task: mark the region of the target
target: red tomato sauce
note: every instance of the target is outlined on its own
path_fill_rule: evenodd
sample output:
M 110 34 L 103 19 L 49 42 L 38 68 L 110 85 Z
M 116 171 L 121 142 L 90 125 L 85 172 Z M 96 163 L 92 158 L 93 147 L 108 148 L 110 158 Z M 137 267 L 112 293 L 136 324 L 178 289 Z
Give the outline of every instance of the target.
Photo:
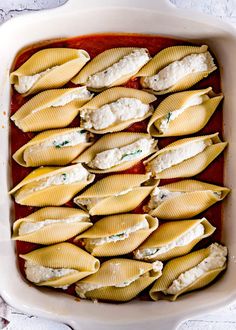
M 100 35 L 90 35 L 38 44 L 22 51 L 17 57 L 12 70 L 16 70 L 20 66 L 35 53 L 42 49 L 54 47 L 61 47 L 83 49 L 87 51 L 90 55 L 91 59 L 105 50 L 116 47 L 143 47 L 147 48 L 152 56 L 161 50 L 170 46 L 191 44 L 186 41 L 151 35 L 121 34 L 102 34 Z M 222 215 L 222 203 L 217 203 L 205 211 L 194 218 L 206 217 L 217 229 L 211 237 L 201 241 L 197 246 L 197 248 L 209 245 L 212 241 L 219 241 L 221 237 Z M 211 163 L 204 171 L 194 178 L 219 185 L 224 185 L 223 178 L 224 157 L 222 153 L 218 158 Z M 223 123 L 222 104 L 220 104 L 207 125 L 194 136 L 219 132 L 220 138 L 222 138 L 223 131 Z M 36 133 L 24 133 L 11 122 L 11 157 L 15 151 L 30 140 Z M 192 87 L 191 89 L 199 89 L 211 86 L 216 94 L 221 92 L 221 82 L 219 70 L 215 70 L 211 75 Z M 31 172 L 32 168 L 24 168 L 12 160 L 12 185 L 14 186 L 20 182 L 25 176 Z M 12 88 L 11 107 L 11 116 L 26 102 L 33 96 L 24 98 Z M 22 206 L 14 202 L 14 208 L 15 214 L 12 223 L 16 220 L 32 213 L 39 208 L 34 207 Z M 42 246 L 35 244 L 25 242 L 17 241 L 16 246 L 17 255 L 27 253 L 37 248 Z M 147 123 L 149 119 L 134 124 L 124 131 L 132 132 L 146 132 Z M 145 168 L 142 162 L 137 163 L 139 164 L 121 173 L 145 173 Z M 158 138 L 158 147 L 161 149 L 178 138 Z M 124 86 L 132 88 L 141 89 L 138 77 L 137 78 L 127 82 Z M 147 198 L 143 203 L 130 213 L 143 213 L 142 207 L 148 202 Z M 19 268 L 24 276 L 24 262 L 22 258 L 18 257 Z M 153 104 L 155 108 L 166 96 L 158 96 L 157 99 Z M 68 294 L 75 295 L 74 286 L 73 284 L 66 291 Z M 79 119 L 77 118 L 69 125 L 72 127 L 79 126 Z M 160 180 L 162 184 L 178 180 Z M 102 217 L 92 217 L 91 221 L 95 222 Z M 76 207 L 71 200 L 66 206 Z M 73 87 L 73 83 L 69 83 L 64 87 Z M 141 295 L 141 299 L 146 299 L 146 294 Z M 73 239 L 68 240 L 73 244 Z M 98 179 L 105 175 L 99 175 Z M 215 58 L 216 66 L 217 62 Z

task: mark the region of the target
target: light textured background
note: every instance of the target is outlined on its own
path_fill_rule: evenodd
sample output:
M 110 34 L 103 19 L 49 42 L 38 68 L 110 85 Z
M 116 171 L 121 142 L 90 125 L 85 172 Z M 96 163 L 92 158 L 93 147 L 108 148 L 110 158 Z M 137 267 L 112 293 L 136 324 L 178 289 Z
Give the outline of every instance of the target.
M 32 316 L 23 314 L 6 305 L 0 297 L 0 329 L 5 328 L 5 330 L 69 330 L 69 328 L 65 325 L 46 320 Z M 201 316 L 183 323 L 178 330 L 185 330 L 189 329 L 194 330 L 236 330 L 236 303 L 223 309 L 210 314 Z M 236 28 L 236 0 L 169 0 L 178 7 L 191 9 L 219 17 L 235 25 Z M 55 7 L 61 5 L 67 1 L 65 0 L 0 0 L 0 23 L 22 13 Z

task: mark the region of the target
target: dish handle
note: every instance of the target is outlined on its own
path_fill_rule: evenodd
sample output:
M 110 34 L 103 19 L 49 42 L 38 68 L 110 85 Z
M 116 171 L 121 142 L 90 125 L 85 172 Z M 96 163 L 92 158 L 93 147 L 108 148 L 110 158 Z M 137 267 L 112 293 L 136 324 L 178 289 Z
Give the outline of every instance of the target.
M 143 0 L 98 0 L 100 1 L 94 0 L 88 0 L 84 1 L 80 0 L 69 0 L 63 5 L 63 9 L 67 10 L 84 9 L 98 8 L 107 7 L 118 7 L 137 8 L 152 9 L 160 11 L 168 11 L 168 12 L 172 11 L 176 8 L 174 4 L 169 1 L 171 0 L 147 0 L 149 1 Z
M 95 330 L 93 329 L 100 330 L 144 330 L 142 329 L 149 330 L 154 330 L 158 329 L 165 330 L 177 330 L 182 322 L 184 321 L 182 320 L 173 319 L 169 319 L 167 320 L 160 320 L 149 322 L 135 324 L 135 323 L 125 325 L 123 324 L 116 325 L 115 322 L 111 324 L 91 323 L 86 323 L 79 321 L 71 321 L 68 325 L 68 327 L 72 330 Z

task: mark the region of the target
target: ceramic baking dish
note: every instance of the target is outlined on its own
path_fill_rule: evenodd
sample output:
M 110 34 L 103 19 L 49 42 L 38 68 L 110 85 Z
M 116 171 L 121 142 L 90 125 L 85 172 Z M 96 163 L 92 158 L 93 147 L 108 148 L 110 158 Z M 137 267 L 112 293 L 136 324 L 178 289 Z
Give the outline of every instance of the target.
M 236 193 L 236 176 L 234 171 L 236 160 L 236 113 L 235 109 L 236 101 L 236 64 L 235 60 L 236 48 L 236 31 L 233 27 L 213 18 L 188 11 L 183 11 L 175 8 L 166 0 L 85 0 L 70 0 L 67 4 L 59 8 L 15 18 L 1 26 L 0 31 L 1 56 L 0 85 L 1 100 L 0 117 L 0 267 L 1 271 L 0 282 L 0 293 L 7 302 L 16 308 L 28 313 L 54 319 L 68 324 L 75 329 L 118 330 L 133 330 L 174 329 L 182 321 L 200 313 L 205 313 L 229 303 L 235 299 L 236 295 L 235 275 L 236 269 L 235 257 L 236 253 Z M 22 47 L 48 39 L 75 36 L 101 32 L 129 32 L 159 34 L 208 44 L 219 60 L 225 97 L 224 108 L 224 139 L 230 142 L 226 153 L 225 174 L 225 185 L 232 188 L 232 193 L 224 204 L 223 235 L 222 240 L 229 248 L 230 253 L 228 270 L 218 282 L 204 290 L 187 295 L 172 303 L 166 301 L 154 302 L 135 301 L 121 305 L 77 301 L 72 297 L 45 289 L 40 289 L 28 285 L 21 276 L 17 267 L 14 248 L 14 242 L 10 241 L 11 230 L 10 226 L 11 204 L 7 192 L 11 183 L 8 164 L 8 117 L 10 97 L 9 80 L 9 70 L 17 53 Z

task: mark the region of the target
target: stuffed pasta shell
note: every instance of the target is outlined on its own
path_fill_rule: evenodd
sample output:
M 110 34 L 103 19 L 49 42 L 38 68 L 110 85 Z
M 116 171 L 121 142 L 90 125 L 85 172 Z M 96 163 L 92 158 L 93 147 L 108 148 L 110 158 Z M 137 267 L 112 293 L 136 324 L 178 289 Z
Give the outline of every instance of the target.
M 151 118 L 148 124 L 148 132 L 153 136 L 161 137 L 172 136 L 178 136 L 192 134 L 201 130 L 207 123 L 213 114 L 223 97 L 222 95 L 217 96 L 213 96 L 211 87 L 202 90 L 188 91 L 176 93 L 169 96 L 160 103 Z
M 206 218 L 201 218 L 203 219 L 186 220 L 170 222 L 167 222 L 159 226 L 159 228 L 150 235 L 147 240 L 138 247 L 134 252 L 134 258 L 138 260 L 142 260 L 148 262 L 152 262 L 156 260 L 165 261 L 180 256 L 184 255 L 190 252 L 193 247 L 201 240 L 212 235 L 216 228 L 211 225 Z
M 102 215 L 123 213 L 128 212 L 136 208 L 150 193 L 155 187 L 158 182 L 154 180 L 150 180 L 150 174 L 118 174 L 114 175 L 108 176 L 98 181 L 80 195 L 74 198 L 74 202 L 80 207 L 86 210 L 92 215 Z
M 75 241 L 80 240 L 83 242 L 86 250 L 95 256 L 116 256 L 130 253 L 140 245 L 158 226 L 158 220 L 149 215 L 143 214 L 122 214 L 118 215 L 108 216 L 96 222 L 93 227 L 75 238 Z
M 21 181 L 17 186 L 12 189 L 9 193 L 14 195 L 16 203 L 23 205 L 34 206 L 52 206 L 50 205 L 58 206 L 68 202 L 76 194 L 94 180 L 95 176 L 91 174 L 80 164 L 64 167 L 41 167 L 34 170 Z
M 221 141 L 218 136 L 219 133 L 182 139 L 170 144 L 164 148 L 158 151 L 144 162 L 147 164 L 147 170 L 153 173 L 156 178 L 161 179 L 184 177 L 190 177 L 196 175 L 201 172 L 223 151 L 227 144 L 227 143 Z
M 176 258 L 168 262 L 164 267 L 162 277 L 156 281 L 150 291 L 150 295 L 153 300 L 168 299 L 173 301 L 176 300 L 179 295 L 202 288 L 210 283 L 226 268 L 227 260 L 227 248 L 217 243 L 213 243 L 207 248 L 199 250 L 178 258 Z
M 26 278 L 31 282 L 39 286 L 47 286 L 49 287 L 67 289 L 72 284 L 85 277 L 98 271 L 100 264 L 99 260 L 95 258 L 75 245 L 68 243 L 60 243 L 47 247 L 43 247 L 26 254 L 20 255 L 20 257 L 26 261 L 24 266 Z
M 73 161 L 74 163 L 77 162 L 85 163 L 92 173 L 105 173 L 122 171 L 127 169 L 135 165 L 141 160 L 149 155 L 153 153 L 157 150 L 157 141 L 151 138 L 149 134 L 141 133 L 120 132 L 105 135 Z
M 133 123 L 141 121 L 152 115 L 153 108 L 150 103 L 154 102 L 156 98 L 153 95 L 143 91 L 131 88 L 119 87 L 114 87 L 101 93 L 96 96 L 80 109 L 80 114 L 81 122 L 80 126 L 90 131 L 98 134 L 102 134 L 110 132 L 122 131 Z
M 143 262 L 119 258 L 115 258 L 104 262 L 97 273 L 77 282 L 76 285 L 76 293 L 81 298 L 105 300 L 106 301 L 116 301 L 123 302 L 128 301 L 134 298 L 142 291 L 162 275 L 162 263 L 158 261 L 152 264 Z
M 208 46 L 205 45 L 201 46 L 175 46 L 166 48 L 155 55 L 155 57 L 140 70 L 136 76 L 141 77 L 141 83 L 142 87 L 156 94 L 164 94 L 188 89 L 199 81 L 208 76 L 212 72 L 217 69 L 212 56 L 208 50 Z
M 39 134 L 32 139 L 15 152 L 13 159 L 22 166 L 29 167 L 33 167 L 45 165 L 65 165 L 69 163 L 85 150 L 88 146 L 92 145 L 92 138 L 91 133 L 79 127 L 69 128 L 54 130 L 45 131 Z
M 180 219 L 186 219 L 191 218 L 204 211 L 215 203 L 223 200 L 231 190 L 227 188 L 195 180 L 183 180 L 177 182 L 157 187 L 151 192 L 151 197 L 148 205 L 144 207 L 144 211 L 147 212 L 153 216 L 157 216 L 158 218 L 171 220 Z
M 124 84 L 133 76 L 150 60 L 150 56 L 146 48 L 126 47 L 119 48 L 115 48 L 109 49 L 103 52 L 98 55 L 93 59 L 81 70 L 77 76 L 72 79 L 72 82 L 76 84 L 85 85 L 90 89 L 94 91 L 100 91 L 107 88 Z
M 86 230 L 92 226 L 90 219 L 88 214 L 82 210 L 73 208 L 63 207 L 46 207 L 39 210 L 29 215 L 14 222 L 13 227 L 13 240 L 16 240 L 34 243 L 38 244 L 47 245 L 53 244 L 65 241 L 82 232 Z
M 59 128 L 68 126 L 79 113 L 79 108 L 92 98 L 92 94 L 84 87 L 79 87 L 77 88 L 55 89 L 44 91 L 33 97 L 17 110 L 15 114 L 10 118 L 18 128 L 25 132 L 34 131 L 39 131 L 54 128 Z
M 84 50 L 63 48 L 49 48 L 38 51 L 34 54 L 22 65 L 16 70 L 10 74 L 10 83 L 13 84 L 15 89 L 18 93 L 26 95 L 38 93 L 38 92 L 43 90 L 61 87 L 71 80 L 89 60 L 90 58 L 89 54 Z

